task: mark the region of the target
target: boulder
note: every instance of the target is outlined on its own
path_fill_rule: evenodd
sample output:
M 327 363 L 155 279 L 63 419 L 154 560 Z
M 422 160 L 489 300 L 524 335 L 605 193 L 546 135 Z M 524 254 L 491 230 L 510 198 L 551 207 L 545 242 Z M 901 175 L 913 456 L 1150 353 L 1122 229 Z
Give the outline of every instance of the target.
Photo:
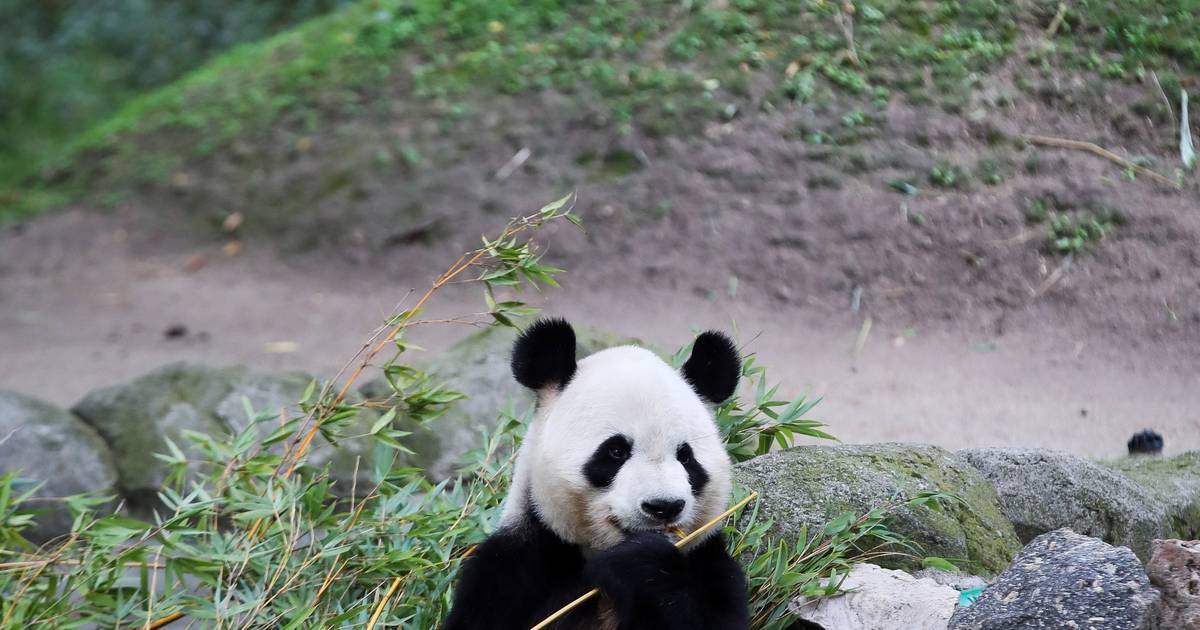
M 37 501 L 37 497 L 61 497 L 85 493 L 106 496 L 116 494 L 117 472 L 107 445 L 98 433 L 72 414 L 48 403 L 18 394 L 0 391 L 0 473 L 16 472 L 23 483 L 45 482 L 30 501 L 32 507 L 48 510 L 36 518 L 36 526 L 23 532 L 27 539 L 39 544 L 69 532 L 72 522 L 71 514 L 61 503 Z
M 1113 469 L 1123 474 L 1149 490 L 1164 504 L 1167 514 L 1167 526 L 1162 538 L 1177 538 L 1187 540 L 1200 539 L 1200 451 L 1192 451 L 1168 458 L 1138 456 L 1123 459 L 1107 464 Z
M 188 456 L 199 453 L 184 436 L 185 430 L 216 436 L 239 432 L 252 421 L 246 410 L 246 403 L 255 412 L 292 417 L 300 413 L 298 403 L 311 378 L 299 373 L 276 375 L 260 374 L 241 367 L 214 367 L 196 364 L 176 363 L 157 369 L 127 384 L 108 387 L 91 392 L 73 408 L 74 412 L 97 431 L 111 447 L 118 472 L 121 492 L 135 509 L 152 508 L 158 505 L 157 496 L 170 467 L 152 454 L 169 452 L 165 441 L 168 437 Z M 349 492 L 356 457 L 363 457 L 362 475 L 371 470 L 368 443 L 364 440 L 352 440 L 335 447 L 319 436 L 310 449 L 308 463 L 319 467 L 330 464 L 332 477 Z M 259 430 L 265 436 L 277 427 L 274 423 L 262 423 Z
M 853 567 L 841 585 L 842 590 L 836 595 L 828 598 L 798 598 L 789 604 L 789 611 L 797 617 L 826 630 L 932 630 L 945 629 L 959 599 L 959 592 L 953 588 L 941 585 L 930 579 L 919 579 L 902 571 L 885 569 L 873 564 L 858 564 Z
M 991 575 L 1004 569 L 1020 546 L 1011 524 L 1004 518 L 995 489 L 973 467 L 943 449 L 927 445 L 889 443 L 865 445 L 801 446 L 761 456 L 735 466 L 734 477 L 738 484 L 760 492 L 759 507 L 762 516 L 774 522 L 772 535 L 796 539 L 803 525 L 813 532 L 844 511 L 863 512 L 930 490 L 953 494 L 963 501 L 949 503 L 940 511 L 925 506 L 896 508 L 890 524 L 893 530 L 917 544 L 925 555 L 948 558 L 975 572 Z M 885 566 L 896 568 L 919 568 L 919 562 L 905 556 L 886 559 Z
M 512 378 L 509 356 L 518 331 L 510 327 L 490 326 L 472 334 L 455 344 L 424 368 L 435 383 L 443 383 L 450 389 L 466 395 L 448 413 L 425 426 L 400 426 L 411 433 L 406 445 L 416 453 L 410 464 L 425 468 L 432 479 L 439 480 L 450 477 L 465 452 L 480 445 L 480 432 L 494 428 L 502 410 L 509 406 L 518 414 L 530 408 L 534 401 L 534 396 Z M 617 336 L 591 327 L 576 325 L 577 355 L 581 357 L 609 347 L 632 344 L 643 345 L 639 340 Z M 381 377 L 365 384 L 360 391 L 369 400 L 386 399 L 392 390 Z
M 995 485 L 1006 517 L 1012 522 L 1019 537 L 1026 543 L 1044 533 L 1065 527 L 1083 535 L 1097 537 L 1110 543 L 1129 547 L 1141 556 L 1148 552 L 1150 540 L 1158 536 L 1165 516 L 1163 506 L 1141 486 L 1118 472 L 1064 452 L 1044 449 L 983 448 L 963 450 L 959 453 Z
M 1196 497 L 1200 496 L 1200 468 L 1191 454 L 1168 460 L 1139 458 L 1111 467 L 1089 461 L 1064 452 L 1044 449 L 1004 448 L 966 449 L 958 452 L 996 486 L 1005 516 L 1012 522 L 1021 541 L 1027 542 L 1044 533 L 1065 527 L 1082 534 L 1099 538 L 1109 543 L 1130 547 L 1141 559 L 1149 558 L 1150 542 L 1156 538 L 1188 535 L 1199 523 Z M 1183 473 L 1194 466 L 1190 485 Z
M 1008 630 L 1073 628 L 1096 630 L 1156 630 L 1159 595 L 1150 584 L 1139 560 L 1128 548 L 1112 546 L 1098 539 L 1081 535 L 1064 528 L 1038 536 L 1017 555 L 1011 566 L 988 587 L 971 606 L 959 608 L 949 622 L 950 630 Z
M 1161 594 L 1161 608 L 1160 627 L 1164 629 L 1200 630 L 1200 541 L 1156 540 L 1152 542 L 1151 559 L 1145 566 L 1150 582 Z

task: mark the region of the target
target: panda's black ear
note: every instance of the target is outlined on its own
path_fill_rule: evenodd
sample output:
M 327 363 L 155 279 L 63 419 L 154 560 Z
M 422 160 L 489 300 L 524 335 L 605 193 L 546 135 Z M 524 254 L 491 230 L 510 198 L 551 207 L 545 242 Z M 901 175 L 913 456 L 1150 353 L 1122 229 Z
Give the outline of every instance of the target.
M 708 402 L 715 404 L 723 402 L 734 394 L 741 371 L 741 362 L 736 348 L 731 339 L 721 332 L 709 331 L 698 336 L 694 343 L 690 357 L 682 367 L 682 374 L 699 396 Z
M 527 328 L 515 342 L 512 354 L 511 365 L 514 377 L 523 386 L 539 391 L 549 387 L 561 389 L 570 381 L 576 370 L 576 339 L 574 330 L 568 322 L 562 319 L 539 319 Z

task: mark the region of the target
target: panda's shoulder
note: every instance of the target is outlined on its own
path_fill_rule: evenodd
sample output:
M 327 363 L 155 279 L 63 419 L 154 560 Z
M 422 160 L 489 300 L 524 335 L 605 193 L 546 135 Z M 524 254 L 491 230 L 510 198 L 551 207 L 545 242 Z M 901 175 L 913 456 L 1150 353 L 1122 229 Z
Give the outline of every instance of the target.
M 583 555 L 578 547 L 562 540 L 535 516 L 529 514 L 518 522 L 499 529 L 478 546 L 471 555 L 477 559 L 475 564 L 486 564 L 498 568 L 519 565 L 540 565 L 547 569 L 568 572 L 580 570 L 584 561 Z

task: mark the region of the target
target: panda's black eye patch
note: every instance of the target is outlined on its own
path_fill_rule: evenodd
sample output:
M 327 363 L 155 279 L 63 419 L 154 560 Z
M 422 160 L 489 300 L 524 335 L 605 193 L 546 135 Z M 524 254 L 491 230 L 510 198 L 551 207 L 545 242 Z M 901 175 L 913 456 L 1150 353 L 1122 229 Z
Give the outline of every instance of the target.
M 709 475 L 702 465 L 694 458 L 693 452 L 689 444 L 685 443 L 678 447 L 676 454 L 676 458 L 684 468 L 687 473 L 690 486 L 694 495 L 698 495 L 709 481 Z
M 593 453 L 583 468 L 583 472 L 589 483 L 595 487 L 602 488 L 610 485 L 623 464 L 631 457 L 632 443 L 628 438 L 622 435 L 614 435 L 602 442 Z

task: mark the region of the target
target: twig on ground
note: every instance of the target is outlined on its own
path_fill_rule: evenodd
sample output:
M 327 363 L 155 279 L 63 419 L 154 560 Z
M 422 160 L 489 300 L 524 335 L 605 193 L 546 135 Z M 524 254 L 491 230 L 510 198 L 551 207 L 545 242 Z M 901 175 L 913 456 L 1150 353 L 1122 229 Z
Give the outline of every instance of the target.
M 1177 190 L 1181 188 L 1178 183 L 1158 173 L 1119 156 L 1105 149 L 1094 143 L 1039 135 L 1022 135 L 1023 139 L 1028 143 L 1036 145 L 1079 150 L 1092 153 L 1140 174 L 1144 175 L 1162 184 Z
M 861 63 L 857 53 L 853 29 L 853 16 L 855 9 L 851 2 L 845 2 L 834 18 L 840 28 L 846 41 L 846 56 L 848 61 L 855 66 L 860 66 Z
M 526 162 L 531 155 L 531 150 L 527 147 L 522 147 L 519 151 L 510 158 L 495 174 L 495 179 L 503 181 L 509 177 Z
M 1160 94 L 1170 116 L 1172 123 L 1172 129 L 1177 128 L 1179 124 L 1178 120 L 1174 112 L 1170 99 L 1163 88 L 1155 71 L 1151 71 L 1151 76 Z
M 1045 31 L 1046 37 L 1053 38 L 1059 29 L 1064 19 L 1068 7 L 1068 3 L 1064 1 L 1058 3 L 1056 14 Z
M 1063 260 L 1047 277 L 1031 295 L 1031 302 L 1038 299 L 1056 284 L 1062 277 L 1073 261 L 1073 253 L 1069 253 Z

